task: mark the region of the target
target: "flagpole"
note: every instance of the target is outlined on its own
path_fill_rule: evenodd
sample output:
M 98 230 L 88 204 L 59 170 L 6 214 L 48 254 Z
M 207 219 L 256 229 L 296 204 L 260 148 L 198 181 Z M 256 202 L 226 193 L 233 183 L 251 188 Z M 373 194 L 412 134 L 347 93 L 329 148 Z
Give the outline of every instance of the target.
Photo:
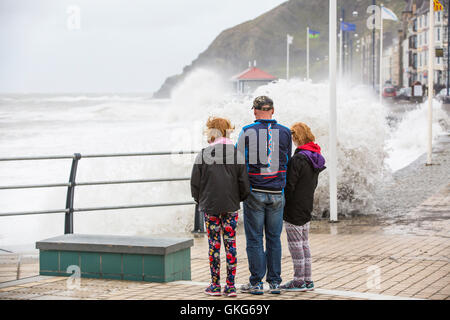
M 383 9 L 384 5 L 382 3 L 380 7 L 381 9 L 381 15 L 380 20 L 381 25 L 380 34 L 380 77 L 379 93 L 380 103 L 382 103 L 383 93 L 383 40 L 384 36 L 383 31 Z
M 447 90 L 446 92 L 447 98 L 450 94 L 450 0 L 448 0 L 448 5 L 447 3 L 448 8 L 447 9 L 448 11 L 447 16 L 448 14 L 447 21 L 447 80 L 446 84 Z
M 374 27 L 372 31 L 372 49 L 371 66 L 372 68 L 371 72 L 372 80 L 372 85 L 375 90 L 376 82 L 376 53 L 375 46 L 376 22 L 376 17 L 374 14 Z M 376 6 L 376 0 L 372 0 L 372 5 Z
M 340 40 L 339 57 L 339 77 L 342 81 L 343 75 L 343 35 L 342 24 L 342 20 L 341 18 L 340 31 Z
M 337 71 L 336 65 L 337 33 L 337 0 L 330 0 L 329 5 L 330 6 L 329 15 L 329 82 L 330 122 L 329 127 L 330 147 L 328 163 L 329 163 L 329 169 L 330 185 L 329 189 L 330 197 L 330 222 L 338 222 L 337 207 L 337 113 L 336 109 L 337 101 L 336 71 Z
M 289 80 L 289 57 L 290 59 L 289 54 L 289 44 L 290 46 L 289 41 L 290 43 L 289 38 L 289 33 L 287 36 L 287 60 L 286 75 L 286 79 Z
M 310 50 L 309 35 L 310 29 L 308 25 L 307 30 L 307 78 L 308 82 L 310 78 Z
M 435 56 L 434 25 L 434 1 L 430 1 L 430 6 L 429 17 L 430 15 L 429 24 L 429 44 L 428 48 L 429 52 L 428 71 L 428 136 L 427 165 L 432 165 L 432 118 L 433 112 L 432 107 L 433 103 L 434 81 L 434 60 Z

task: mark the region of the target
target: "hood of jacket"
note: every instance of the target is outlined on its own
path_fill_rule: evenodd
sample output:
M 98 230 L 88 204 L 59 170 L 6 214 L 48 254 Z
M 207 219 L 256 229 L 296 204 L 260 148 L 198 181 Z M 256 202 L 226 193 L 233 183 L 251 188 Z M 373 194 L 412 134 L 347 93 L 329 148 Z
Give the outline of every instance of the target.
M 298 147 L 298 149 L 303 150 L 305 150 L 313 152 L 320 154 L 321 154 L 321 147 L 317 144 L 313 142 L 311 142 L 309 143 Z
M 203 160 L 208 164 L 233 164 L 235 161 L 235 146 L 231 143 L 225 143 L 221 142 L 213 143 L 203 150 Z
M 313 168 L 317 170 L 322 171 L 326 168 L 325 165 L 326 162 L 324 157 L 321 154 L 321 150 L 320 146 L 312 142 L 305 145 L 301 146 L 300 146 L 296 149 L 295 154 L 300 153 L 304 155 L 309 161 L 312 164 Z

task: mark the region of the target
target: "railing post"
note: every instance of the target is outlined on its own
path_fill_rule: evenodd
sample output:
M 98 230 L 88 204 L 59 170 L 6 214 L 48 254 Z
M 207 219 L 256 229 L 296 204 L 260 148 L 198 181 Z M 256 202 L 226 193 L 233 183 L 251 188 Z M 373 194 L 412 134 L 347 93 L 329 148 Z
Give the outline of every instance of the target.
M 197 233 L 197 234 L 201 233 L 205 233 L 205 229 L 204 226 L 205 224 L 203 215 L 198 208 L 198 204 L 196 204 L 195 207 L 194 226 L 194 231 L 193 229 L 192 233 Z
M 75 153 L 72 163 L 70 175 L 69 180 L 69 186 L 67 192 L 66 203 L 66 207 L 69 211 L 65 215 L 65 229 L 64 234 L 73 234 L 73 222 L 74 198 L 75 184 L 78 162 L 81 158 L 81 154 Z

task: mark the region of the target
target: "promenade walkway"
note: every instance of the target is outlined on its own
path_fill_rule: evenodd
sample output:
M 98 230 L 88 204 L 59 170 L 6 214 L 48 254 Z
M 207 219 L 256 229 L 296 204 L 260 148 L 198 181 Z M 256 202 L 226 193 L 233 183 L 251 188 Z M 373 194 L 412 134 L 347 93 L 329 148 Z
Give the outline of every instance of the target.
M 279 295 L 266 294 L 257 297 L 247 294 L 239 293 L 237 299 L 281 299 L 285 300 L 334 299 L 429 299 L 450 300 L 450 185 L 448 185 L 407 215 L 390 219 L 378 219 L 369 217 L 342 221 L 337 224 L 330 224 L 325 221 L 313 221 L 311 228 L 311 245 L 313 260 L 313 278 L 317 288 L 314 292 L 294 293 L 283 293 Z M 180 299 L 226 299 L 222 297 L 210 297 L 202 293 L 209 280 L 209 271 L 207 259 L 207 237 L 198 237 L 195 241 L 191 256 L 192 280 L 164 284 L 109 280 L 82 279 L 79 287 L 71 289 L 65 277 L 50 277 L 36 276 L 38 269 L 37 260 L 24 257 L 20 264 L 20 280 L 16 280 L 18 273 L 17 255 L 0 252 L 0 299 Z M 245 237 L 241 226 L 238 236 L 238 268 L 236 278 L 238 285 L 248 282 L 249 273 L 245 250 Z M 283 232 L 282 276 L 284 281 L 290 280 L 293 272 L 292 262 L 287 247 L 286 236 Z

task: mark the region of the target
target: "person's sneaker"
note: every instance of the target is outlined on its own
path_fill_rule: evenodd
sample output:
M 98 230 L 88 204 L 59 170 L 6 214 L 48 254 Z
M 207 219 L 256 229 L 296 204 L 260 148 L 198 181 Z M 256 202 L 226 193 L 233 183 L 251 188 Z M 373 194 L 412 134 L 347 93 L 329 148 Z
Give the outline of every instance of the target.
M 280 286 L 281 289 L 285 291 L 307 291 L 306 285 L 304 281 L 300 281 L 292 280 L 285 284 Z
M 279 294 L 281 293 L 281 289 L 280 284 L 276 283 L 269 283 L 269 292 L 272 294 Z
M 235 297 L 237 296 L 236 289 L 234 286 L 230 286 L 226 285 L 224 290 L 223 295 L 229 297 Z
M 244 293 L 248 293 L 256 295 L 260 295 L 264 294 L 263 285 L 262 281 L 254 285 L 251 285 L 251 283 L 241 286 L 240 290 Z
M 205 292 L 205 294 L 213 296 L 220 296 L 221 294 L 221 287 L 220 285 L 210 284 L 211 285 L 207 287 L 204 292 Z
M 312 281 L 305 281 L 305 284 L 307 291 L 313 291 L 314 289 L 314 282 Z

